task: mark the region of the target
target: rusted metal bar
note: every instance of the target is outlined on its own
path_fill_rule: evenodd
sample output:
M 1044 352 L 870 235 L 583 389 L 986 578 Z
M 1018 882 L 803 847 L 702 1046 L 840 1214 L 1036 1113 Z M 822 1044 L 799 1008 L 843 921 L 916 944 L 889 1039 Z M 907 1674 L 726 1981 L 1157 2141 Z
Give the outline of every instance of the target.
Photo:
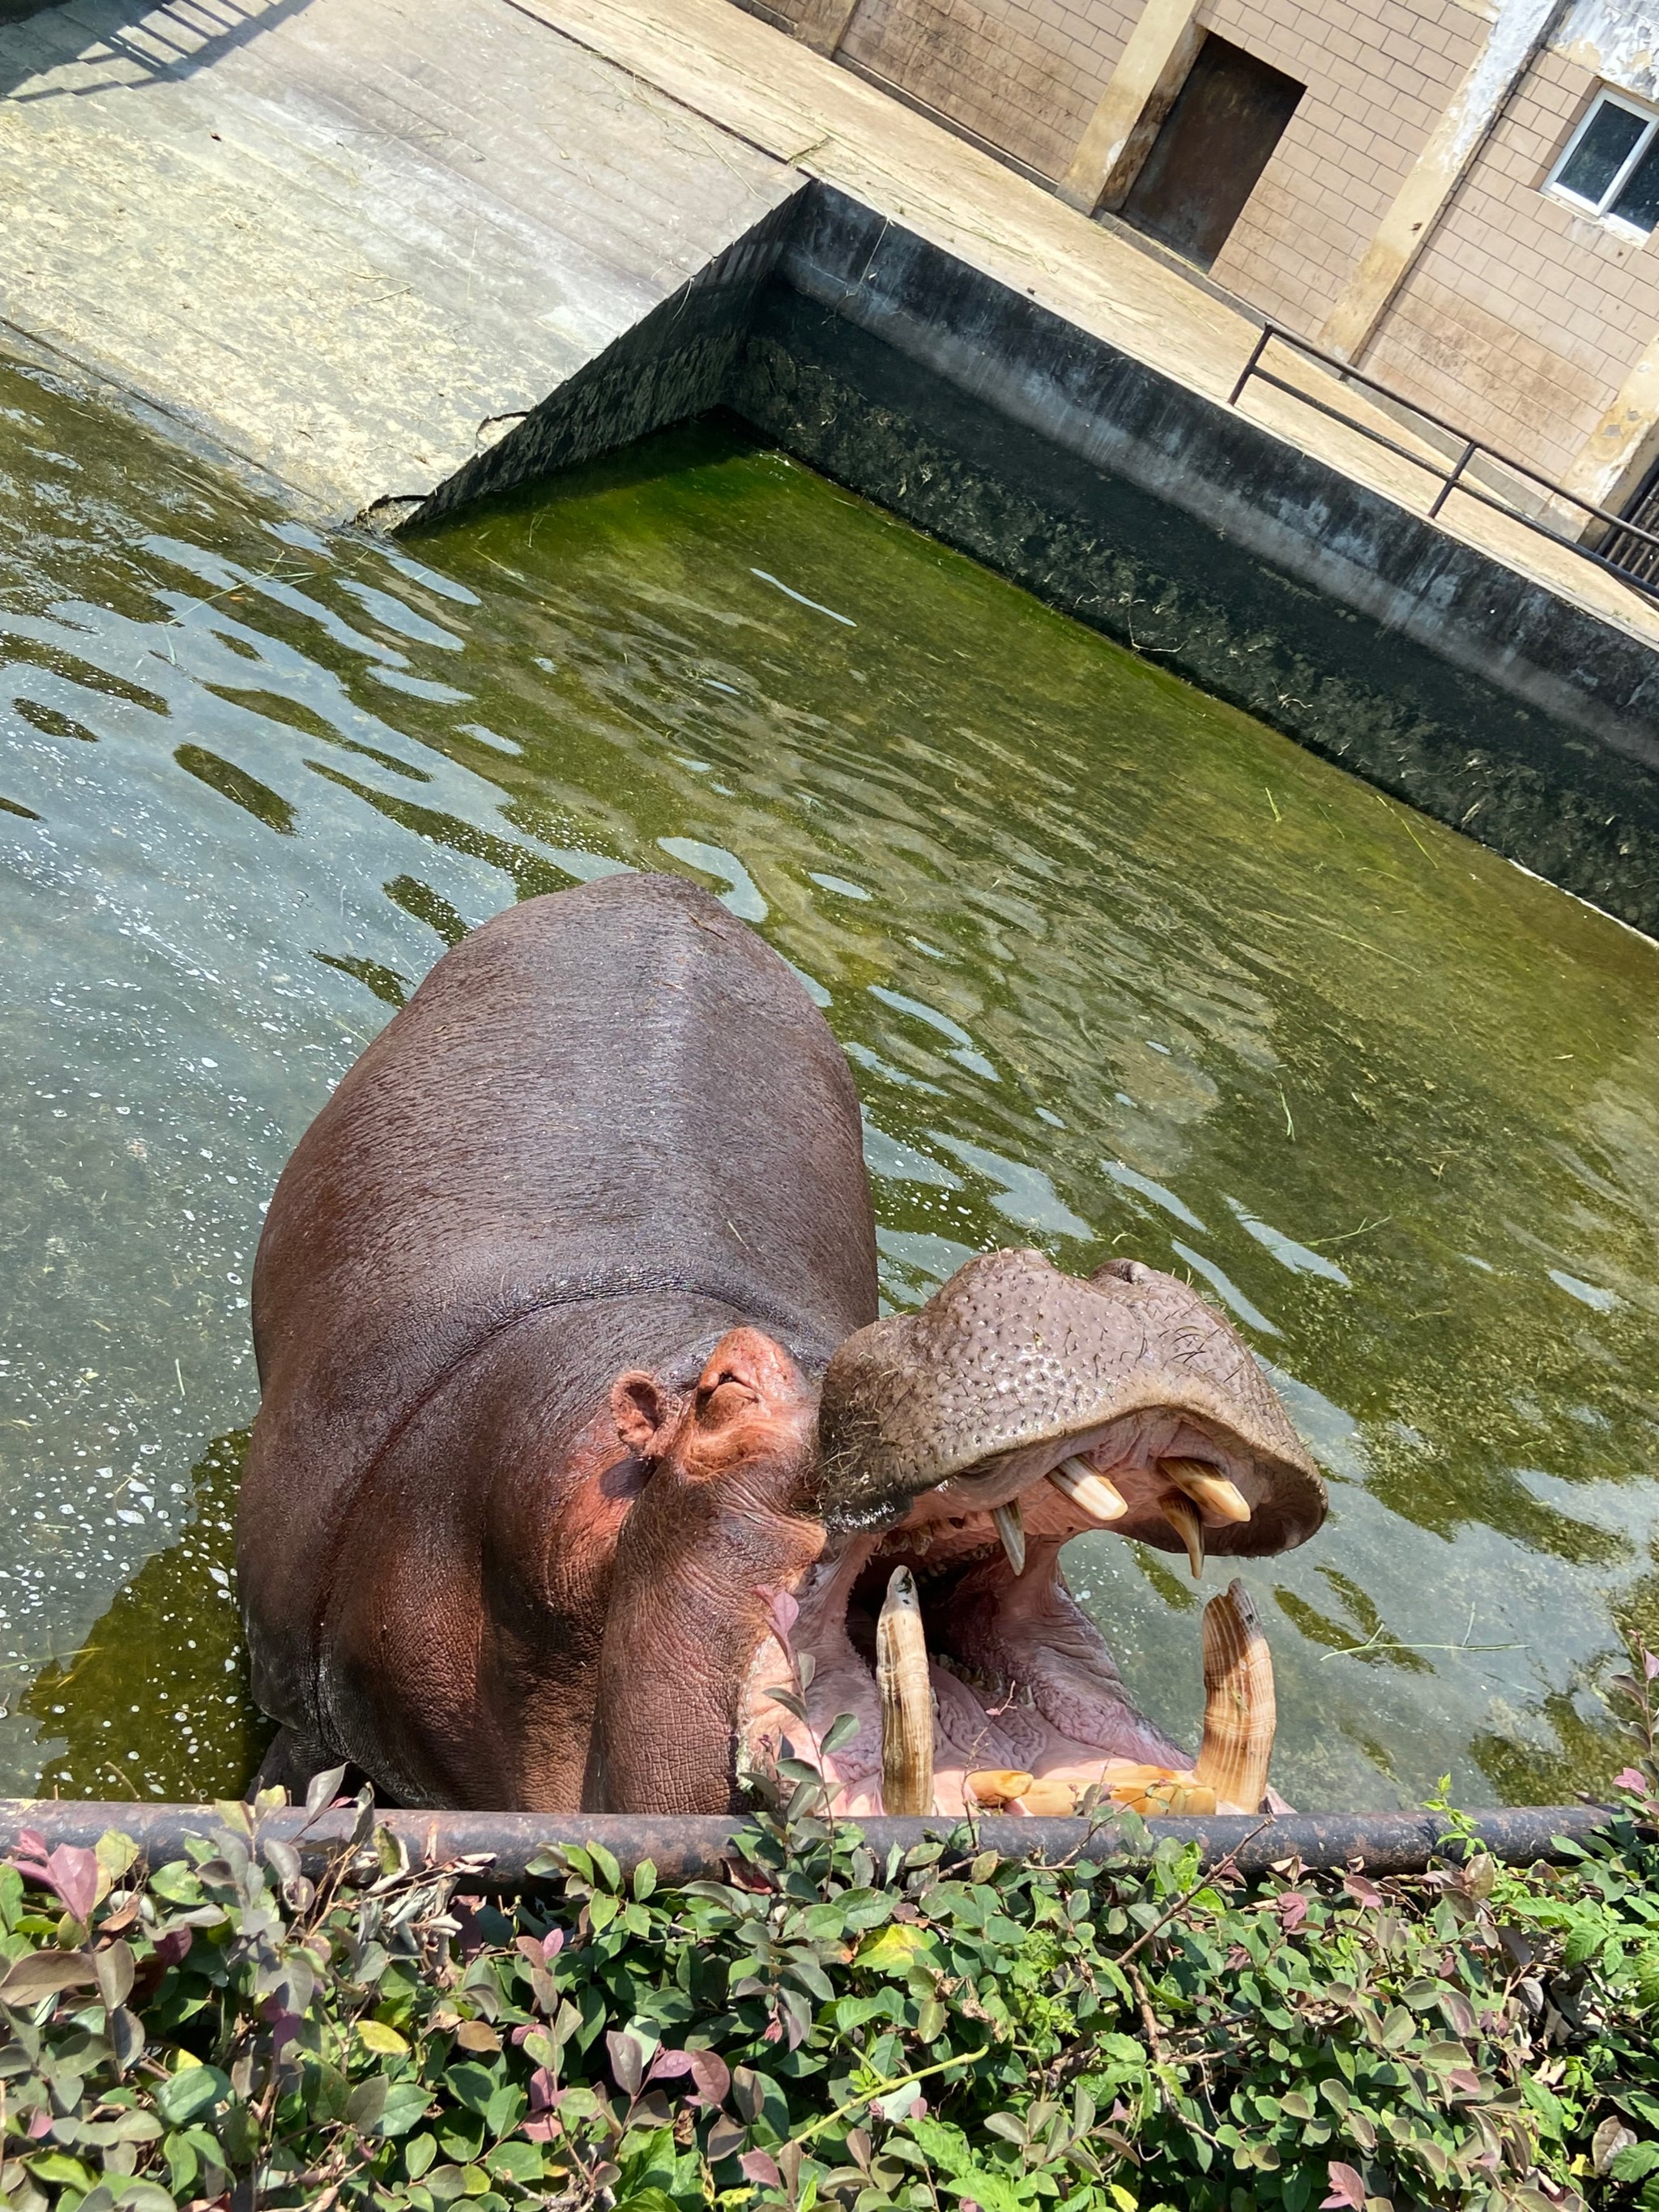
M 668 1882 L 718 1875 L 744 1822 L 735 1816 L 563 1815 L 382 1808 L 374 1816 L 404 1842 L 412 1865 L 440 1865 L 462 1859 L 485 1862 L 466 1878 L 477 1889 L 508 1895 L 534 1886 L 528 1863 L 545 1847 L 601 1843 L 627 1871 L 647 1858 Z M 1152 1821 L 1149 1836 L 1198 1843 L 1206 1866 L 1231 1859 L 1243 1875 L 1257 1875 L 1294 1856 L 1309 1869 L 1338 1870 L 1356 1863 L 1372 1874 L 1417 1874 L 1437 1856 L 1445 1824 L 1431 1812 L 1298 1814 L 1270 1819 L 1223 1815 Z M 0 1800 L 0 1857 L 15 1851 L 22 1832 L 33 1829 L 50 1845 L 91 1845 L 110 1828 L 131 1836 L 151 1865 L 179 1856 L 187 1838 L 209 1834 L 224 1818 L 212 1805 Z M 1494 1809 L 1472 1814 L 1482 1846 L 1504 1863 L 1558 1862 L 1566 1856 L 1558 1840 L 1580 1844 L 1607 1815 L 1601 1808 L 1577 1806 Z M 976 1821 L 970 1848 L 1049 1861 L 1079 1856 L 1102 1857 L 1137 1850 L 1115 1826 L 1074 1819 L 994 1816 Z M 294 1844 L 307 1870 L 316 1872 L 349 1844 L 356 1815 L 349 1807 L 313 1814 L 289 1807 L 261 1816 L 260 1832 Z M 932 1837 L 945 1841 L 967 1831 L 945 1819 L 872 1817 L 852 1822 L 879 1858 Z
M 1228 405 L 1237 405 L 1240 396 L 1253 373 L 1256 371 L 1262 355 L 1271 337 L 1276 334 L 1277 326 L 1269 323 L 1263 326 L 1229 397 Z
M 1548 494 L 1659 554 L 1659 536 L 1578 495 L 1502 450 L 1470 435 L 1461 427 L 1271 319 L 1265 324 L 1227 401 L 1235 406 L 1253 374 L 1433 475 L 1445 465 L 1413 454 L 1382 433 L 1258 366 L 1268 343 L 1274 338 L 1335 374 L 1345 382 L 1373 392 L 1463 443 L 1465 449 L 1429 512 L 1429 520 L 1437 518 L 1450 489 L 1456 488 L 1571 550 L 1574 550 L 1641 588 L 1652 589 L 1647 578 L 1499 500 L 1478 490 L 1463 478 L 1467 466 L 1478 455 L 1486 457 L 1512 475 L 1528 480 Z
M 1479 449 L 1477 441 L 1472 438 L 1466 441 L 1463 450 L 1452 471 L 1446 477 L 1428 511 L 1429 519 L 1433 520 L 1437 517 L 1451 492 L 1459 483 L 1468 464 L 1475 456 Z

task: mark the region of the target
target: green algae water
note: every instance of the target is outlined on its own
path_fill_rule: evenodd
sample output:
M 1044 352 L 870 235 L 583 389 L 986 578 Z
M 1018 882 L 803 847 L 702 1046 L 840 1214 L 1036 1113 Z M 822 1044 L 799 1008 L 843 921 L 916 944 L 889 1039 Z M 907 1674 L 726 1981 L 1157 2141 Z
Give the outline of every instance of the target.
M 1658 1640 L 1659 949 L 1079 628 L 727 427 L 677 433 L 553 489 L 396 545 L 312 530 L 33 371 L 0 368 L 0 1790 L 200 1797 L 238 1790 L 261 1741 L 239 1656 L 231 1564 L 235 1485 L 257 1398 L 246 1304 L 263 1206 L 290 1148 L 347 1066 L 448 944 L 508 902 L 623 866 L 674 869 L 711 886 L 801 972 L 851 1058 L 866 1110 L 887 1300 L 913 1305 L 975 1250 L 1033 1243 L 1078 1273 L 1124 1253 L 1187 1275 L 1231 1316 L 1273 1374 L 1331 1482 L 1331 1520 L 1301 1552 L 1247 1565 L 1279 1666 L 1280 1790 L 1306 1808 L 1415 1803 L 1448 1771 L 1465 1802 L 1558 1800 L 1623 1763 L 1599 1689 L 1629 1631 Z M 1152 1716 L 1190 1736 L 1199 1711 L 1198 1594 L 1176 1561 L 1101 1534 L 1073 1546 L 1067 1571 Z

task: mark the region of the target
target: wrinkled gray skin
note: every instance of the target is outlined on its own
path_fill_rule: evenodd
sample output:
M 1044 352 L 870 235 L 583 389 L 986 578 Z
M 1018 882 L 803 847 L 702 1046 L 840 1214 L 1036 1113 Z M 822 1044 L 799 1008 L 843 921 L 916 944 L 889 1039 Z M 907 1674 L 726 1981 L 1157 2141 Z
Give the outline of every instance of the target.
M 993 1688 L 1042 1722 L 1052 1760 L 1181 1754 L 1134 1712 L 1098 1634 L 1065 1595 L 1059 1550 L 1086 1522 L 1043 1477 L 1066 1453 L 1084 1451 L 1131 1499 L 1127 1532 L 1173 1550 L 1150 1462 L 1173 1450 L 1212 1461 L 1253 1503 L 1252 1522 L 1212 1531 L 1214 1551 L 1273 1551 L 1311 1534 L 1324 1510 L 1320 1482 L 1244 1346 L 1185 1284 L 1124 1263 L 1083 1284 L 1027 1251 L 971 1262 L 917 1315 L 878 1321 L 874 1238 L 856 1094 L 836 1042 L 789 968 L 710 896 L 674 878 L 623 875 L 519 905 L 451 951 L 351 1071 L 301 1141 L 273 1197 L 254 1272 L 254 1332 L 264 1394 L 240 1504 L 237 1563 L 258 1698 L 283 1729 L 266 1775 L 289 1783 L 343 1759 L 404 1803 L 679 1812 L 726 1810 L 776 1737 L 763 1692 L 778 1677 L 770 1612 L 778 1591 L 800 1597 L 799 1643 L 819 1654 L 819 1686 L 861 1721 L 842 1762 L 851 1784 L 880 1766 L 867 1664 L 875 1592 L 900 1557 L 915 1564 L 932 1650 L 961 1670 L 939 1675 L 940 1729 L 1036 1751 L 1036 1723 L 990 1716 Z M 1023 1494 L 1032 1556 L 1017 1583 L 994 1536 L 988 1507 Z

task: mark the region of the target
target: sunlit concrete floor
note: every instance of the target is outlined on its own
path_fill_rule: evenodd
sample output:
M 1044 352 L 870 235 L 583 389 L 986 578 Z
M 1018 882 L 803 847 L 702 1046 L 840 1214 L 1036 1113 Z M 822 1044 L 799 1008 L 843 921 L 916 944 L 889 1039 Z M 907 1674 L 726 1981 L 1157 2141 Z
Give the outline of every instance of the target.
M 501 0 L 180 0 L 149 9 L 114 0 L 74 0 L 0 27 L 0 319 L 155 404 L 329 515 L 349 515 L 381 496 L 429 491 L 496 434 L 491 418 L 533 405 L 799 186 L 784 166 Z

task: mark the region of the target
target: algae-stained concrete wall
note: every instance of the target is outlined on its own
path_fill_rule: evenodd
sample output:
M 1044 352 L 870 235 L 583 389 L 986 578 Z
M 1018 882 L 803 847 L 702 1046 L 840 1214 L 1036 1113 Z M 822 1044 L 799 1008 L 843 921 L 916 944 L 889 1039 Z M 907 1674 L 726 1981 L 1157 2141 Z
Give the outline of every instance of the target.
M 1659 661 L 1651 650 L 1224 409 L 1139 363 L 834 192 L 806 194 L 742 359 L 732 404 L 791 451 L 1080 617 L 1638 927 L 1659 931 Z
M 1659 653 L 1240 416 L 1127 356 L 834 190 L 815 183 L 772 216 L 701 281 L 607 351 L 420 510 L 422 516 L 581 459 L 721 403 L 786 449 L 1076 616 L 1613 913 L 1659 933 Z
M 801 195 L 796 193 L 563 384 L 513 429 L 421 501 L 381 503 L 404 511 L 378 517 L 386 522 L 429 520 L 472 501 L 533 478 L 547 477 L 722 404 L 731 390 L 762 287 L 774 270 Z

